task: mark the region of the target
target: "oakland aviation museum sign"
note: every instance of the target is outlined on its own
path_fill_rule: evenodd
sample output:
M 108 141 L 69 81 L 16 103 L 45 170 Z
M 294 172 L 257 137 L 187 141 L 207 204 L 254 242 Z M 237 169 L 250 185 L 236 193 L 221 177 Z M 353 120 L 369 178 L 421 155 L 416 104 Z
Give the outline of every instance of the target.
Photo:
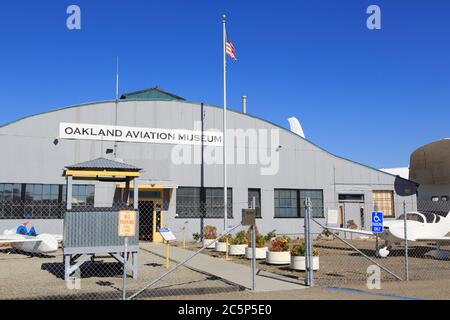
M 219 146 L 223 146 L 223 134 L 219 132 L 205 131 L 206 132 L 177 129 L 157 129 L 130 127 L 86 124 L 60 123 L 60 132 L 59 136 L 61 139 L 84 140 L 117 141 L 123 142 L 144 143 L 169 144 L 200 145 Z

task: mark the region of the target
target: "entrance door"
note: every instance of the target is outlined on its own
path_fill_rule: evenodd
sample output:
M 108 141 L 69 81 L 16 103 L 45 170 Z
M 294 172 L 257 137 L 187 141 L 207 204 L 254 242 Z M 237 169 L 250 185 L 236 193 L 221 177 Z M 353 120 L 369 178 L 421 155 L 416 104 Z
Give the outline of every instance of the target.
M 138 202 L 140 214 L 139 217 L 139 236 L 141 241 L 148 241 L 160 243 L 164 241 L 158 231 L 159 228 L 164 227 L 164 213 L 162 205 L 163 201 L 163 193 L 161 189 L 147 189 L 143 188 L 143 190 L 139 192 L 139 202 Z M 130 200 L 132 205 L 133 199 Z
M 345 227 L 348 228 L 362 229 L 365 222 L 361 220 L 361 213 L 360 215 L 361 207 L 361 203 L 349 202 L 345 202 L 347 203 L 343 203 L 344 211 L 345 222 Z
M 340 224 L 345 228 L 364 230 L 366 226 L 366 223 L 364 215 L 364 204 L 356 202 L 346 202 L 340 204 L 341 218 Z M 356 234 L 349 232 L 344 232 L 344 237 L 352 239 L 363 237 L 362 235 Z

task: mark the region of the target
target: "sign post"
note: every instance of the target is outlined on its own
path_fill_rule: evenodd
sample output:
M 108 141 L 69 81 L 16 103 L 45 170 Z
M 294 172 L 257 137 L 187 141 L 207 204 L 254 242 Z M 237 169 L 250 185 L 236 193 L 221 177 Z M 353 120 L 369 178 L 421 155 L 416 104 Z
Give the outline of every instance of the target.
M 172 241 L 176 240 L 176 238 L 172 231 L 168 228 L 159 228 L 158 231 L 166 244 L 166 267 L 167 271 L 169 269 L 170 253 L 170 241 Z
M 124 237 L 124 245 L 123 268 L 123 300 L 126 300 L 126 280 L 128 253 L 127 254 L 128 246 L 128 238 L 136 236 L 136 211 L 120 211 L 119 214 L 118 229 L 118 233 L 119 237 Z
M 256 266 L 256 218 L 255 199 L 253 199 L 252 205 L 252 209 L 243 209 L 242 212 L 242 220 L 241 224 L 244 226 L 250 226 L 252 234 L 252 240 L 251 238 L 252 246 L 252 258 L 251 262 L 252 278 L 252 290 L 254 291 L 256 288 L 256 271 L 257 273 Z
M 381 212 L 372 212 L 372 232 L 375 233 L 383 233 L 384 229 L 383 224 L 383 213 Z

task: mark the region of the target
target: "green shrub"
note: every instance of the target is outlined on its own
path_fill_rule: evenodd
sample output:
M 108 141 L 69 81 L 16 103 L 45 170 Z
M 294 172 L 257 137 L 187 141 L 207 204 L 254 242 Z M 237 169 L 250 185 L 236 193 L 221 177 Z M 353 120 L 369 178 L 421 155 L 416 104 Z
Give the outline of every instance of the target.
M 231 234 L 226 234 L 228 235 L 224 235 L 219 238 L 219 242 L 225 243 L 225 241 L 226 243 L 228 238 L 228 243 L 231 243 L 233 238 Z
M 273 230 L 268 233 L 267 234 L 265 237 L 266 242 L 271 241 L 273 237 L 274 239 L 276 236 L 276 231 L 275 229 Z
M 291 250 L 291 255 L 294 256 L 305 256 L 306 252 L 305 244 L 303 242 L 299 244 L 293 246 Z M 312 251 L 313 256 L 319 256 L 319 250 L 313 248 L 313 253 Z
M 277 240 L 283 240 L 287 242 L 289 244 L 291 242 L 291 238 L 288 237 L 283 235 L 284 236 L 278 236 L 274 239 Z
M 199 242 L 201 239 L 201 234 L 199 233 L 193 233 L 193 237 L 195 241 Z
M 266 240 L 264 236 L 260 235 L 260 236 L 256 238 L 256 247 L 258 248 L 262 248 L 266 247 Z
M 291 255 L 294 256 L 305 256 L 305 247 L 304 243 L 299 244 L 295 245 L 291 248 Z
M 247 240 L 245 231 L 239 231 L 232 240 L 232 244 L 235 245 L 240 245 L 247 244 L 248 242 Z

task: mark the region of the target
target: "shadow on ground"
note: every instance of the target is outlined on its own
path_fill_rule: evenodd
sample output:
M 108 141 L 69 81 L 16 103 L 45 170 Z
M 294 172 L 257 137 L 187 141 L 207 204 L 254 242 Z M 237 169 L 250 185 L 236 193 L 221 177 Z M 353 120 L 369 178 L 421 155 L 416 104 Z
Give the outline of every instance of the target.
M 81 274 L 81 279 L 90 278 L 100 278 L 123 277 L 123 271 L 122 264 L 115 262 L 109 262 L 95 261 L 93 262 L 87 262 L 83 264 L 80 268 Z M 64 263 L 42 263 L 41 269 L 46 271 L 50 273 L 56 277 L 60 279 L 64 279 Z

